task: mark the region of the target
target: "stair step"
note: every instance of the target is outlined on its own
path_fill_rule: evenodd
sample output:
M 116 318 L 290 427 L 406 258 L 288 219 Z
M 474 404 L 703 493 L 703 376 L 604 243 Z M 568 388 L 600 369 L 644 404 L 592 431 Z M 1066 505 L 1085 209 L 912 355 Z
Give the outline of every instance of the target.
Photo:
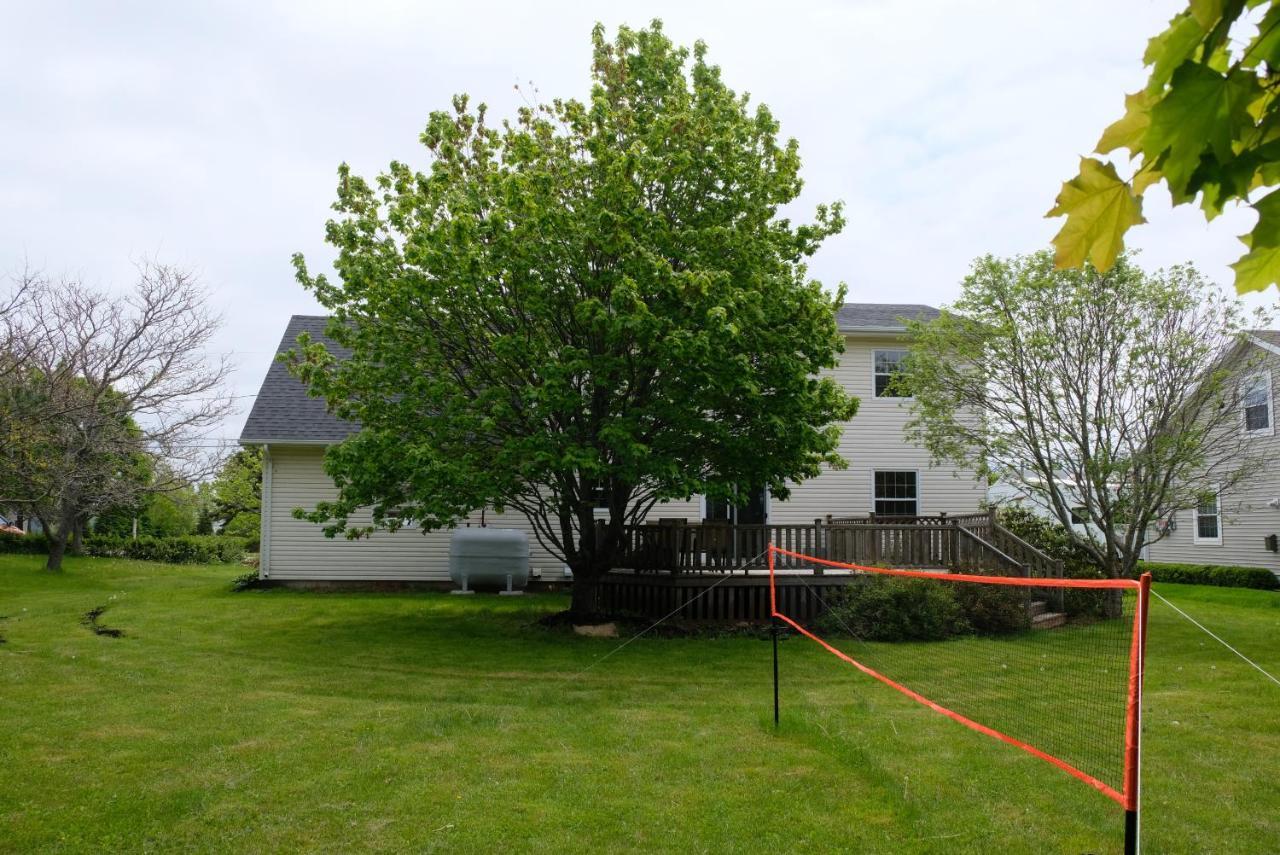
M 1047 601 L 1037 600 L 1029 603 L 1029 613 L 1032 618 L 1040 615 L 1046 614 L 1049 610 Z
M 1067 615 L 1062 613 L 1053 613 L 1048 612 L 1032 616 L 1031 629 L 1050 629 L 1060 627 L 1067 623 Z

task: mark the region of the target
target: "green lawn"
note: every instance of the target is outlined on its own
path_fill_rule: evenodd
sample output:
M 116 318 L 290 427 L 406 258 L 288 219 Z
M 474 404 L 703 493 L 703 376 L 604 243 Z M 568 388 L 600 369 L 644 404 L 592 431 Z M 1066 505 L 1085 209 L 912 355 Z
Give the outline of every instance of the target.
M 1039 760 L 963 728 L 857 673 L 800 638 L 783 646 L 783 728 L 776 734 L 771 724 L 769 644 L 756 638 L 641 639 L 583 675 L 578 673 L 618 644 L 540 628 L 534 619 L 566 605 L 556 596 L 458 598 L 433 594 L 230 593 L 229 582 L 241 569 L 174 566 L 72 558 L 63 576 L 44 575 L 35 557 L 0 557 L 0 850 L 393 851 L 992 852 L 1111 852 L 1120 848 L 1121 813 L 1114 803 Z M 1151 852 L 1280 852 L 1280 690 L 1156 602 L 1151 615 L 1145 742 L 1145 841 Z M 1167 585 L 1157 588 L 1273 671 L 1280 670 L 1280 594 Z M 100 623 L 124 630 L 122 639 L 95 635 L 80 622 L 86 610 L 106 604 Z

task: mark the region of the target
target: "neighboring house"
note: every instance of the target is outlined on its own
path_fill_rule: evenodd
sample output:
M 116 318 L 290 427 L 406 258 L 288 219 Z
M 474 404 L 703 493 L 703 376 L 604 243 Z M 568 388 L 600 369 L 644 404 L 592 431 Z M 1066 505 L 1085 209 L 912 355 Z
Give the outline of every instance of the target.
M 744 497 L 740 507 L 697 499 L 659 504 L 649 518 L 730 519 L 744 523 L 807 524 L 824 515 L 904 515 L 975 512 L 985 496 L 985 488 L 972 473 L 930 467 L 928 452 L 904 440 L 908 401 L 888 396 L 889 382 L 908 350 L 902 317 L 932 319 L 938 311 L 925 305 L 847 304 L 838 311 L 838 326 L 846 337 L 846 350 L 833 373 L 848 391 L 862 399 L 856 418 L 845 425 L 839 452 L 850 461 L 849 469 L 825 471 L 818 477 L 795 486 L 788 501 L 773 500 L 764 492 Z M 328 413 L 321 399 L 312 398 L 281 362 L 272 362 L 240 438 L 241 444 L 264 446 L 261 576 L 277 580 L 317 581 L 390 580 L 447 581 L 450 531 L 422 532 L 410 526 L 394 533 L 378 532 L 362 540 L 326 539 L 317 524 L 294 519 L 293 510 L 333 497 L 337 491 L 321 465 L 325 446 L 339 442 L 359 428 Z M 484 514 L 486 524 L 528 531 L 532 550 L 531 569 L 543 582 L 566 579 L 564 566 L 537 544 L 526 519 L 517 513 Z M 343 351 L 322 335 L 328 318 L 320 316 L 293 316 L 284 332 L 279 351 L 289 350 L 304 331 L 342 357 Z M 370 522 L 367 512 L 352 523 Z M 467 522 L 480 525 L 479 511 Z
M 1276 426 L 1276 406 L 1280 398 L 1280 330 L 1258 330 L 1248 333 L 1242 346 L 1258 354 L 1262 361 L 1251 362 L 1239 377 L 1242 400 L 1238 429 L 1244 432 L 1251 443 L 1258 443 L 1261 451 L 1272 453 L 1272 465 L 1264 467 L 1256 476 L 1227 490 L 1219 490 L 1217 485 L 1205 484 L 1205 500 L 1200 507 L 1178 510 L 1164 528 L 1164 537 L 1149 546 L 1147 558 L 1154 561 L 1264 567 L 1280 573 L 1280 478 L 1280 435 Z
M 1043 496 L 1018 484 L 1010 483 L 1006 481 L 998 481 L 987 490 L 987 502 L 994 506 L 1004 506 L 1011 505 L 1024 508 L 1053 523 L 1060 525 L 1060 521 L 1048 502 Z M 1101 532 L 1087 520 L 1087 513 L 1078 499 L 1078 489 L 1074 484 L 1069 487 L 1063 486 L 1064 495 L 1071 501 L 1071 527 L 1078 534 L 1101 540 Z M 1040 485 L 1040 478 L 1024 475 L 1032 485 Z

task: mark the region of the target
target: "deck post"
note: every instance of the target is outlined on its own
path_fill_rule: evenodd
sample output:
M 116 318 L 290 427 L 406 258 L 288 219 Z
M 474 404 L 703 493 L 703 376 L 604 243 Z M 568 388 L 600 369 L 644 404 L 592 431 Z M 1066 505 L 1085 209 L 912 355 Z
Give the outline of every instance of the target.
M 814 523 L 814 538 L 813 547 L 815 557 L 825 558 L 829 559 L 823 544 L 823 522 L 822 518 L 815 518 Z M 814 576 L 820 576 L 824 575 L 824 566 L 819 564 L 814 566 Z

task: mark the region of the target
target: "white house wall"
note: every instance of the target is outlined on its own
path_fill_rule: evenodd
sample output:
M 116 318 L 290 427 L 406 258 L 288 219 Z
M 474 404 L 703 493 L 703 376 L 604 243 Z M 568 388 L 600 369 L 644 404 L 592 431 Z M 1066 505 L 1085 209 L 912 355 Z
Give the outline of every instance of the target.
M 322 469 L 323 446 L 271 445 L 264 501 L 262 574 L 270 579 L 351 581 L 392 580 L 448 581 L 449 530 L 425 533 L 411 527 L 394 533 L 377 532 L 368 538 L 354 541 L 325 538 L 319 525 L 293 518 L 293 510 L 336 498 L 336 487 Z M 845 425 L 839 452 L 851 462 L 847 470 L 826 470 L 817 478 L 795 486 L 788 501 L 770 500 L 768 522 L 779 524 L 811 523 L 824 515 L 864 515 L 873 509 L 873 474 L 874 470 L 917 471 L 920 514 L 975 512 L 985 495 L 985 487 L 970 473 L 958 473 L 948 468 L 930 468 L 927 452 L 905 441 L 902 430 L 908 418 L 907 401 L 874 397 L 872 352 L 878 348 L 902 347 L 895 338 L 883 337 L 848 338 L 847 349 L 833 376 L 862 401 L 855 419 Z M 526 519 L 517 513 L 486 514 L 490 526 L 521 529 L 528 534 L 532 550 L 531 567 L 545 581 L 564 580 L 563 565 L 538 544 Z M 666 503 L 654 509 L 649 519 L 680 517 L 696 522 L 704 515 L 703 501 L 696 499 Z M 357 526 L 369 522 L 368 512 L 352 520 Z M 479 524 L 479 513 L 471 517 L 472 524 Z
M 909 417 L 909 400 L 874 397 L 873 351 L 907 347 L 904 339 L 885 336 L 848 337 L 839 366 L 831 373 L 844 388 L 861 400 L 855 419 L 844 424 L 839 453 L 851 464 L 846 470 L 826 470 L 817 478 L 794 486 L 788 502 L 770 502 L 769 521 L 777 524 L 812 523 L 815 518 L 831 515 L 863 515 L 873 511 L 873 474 L 875 470 L 917 471 L 920 514 L 973 513 L 985 497 L 985 486 L 971 472 L 945 467 L 931 468 L 927 451 L 907 441 L 903 432 Z
M 1192 508 L 1176 512 L 1174 530 L 1148 548 L 1148 557 L 1152 561 L 1261 567 L 1280 573 L 1280 555 L 1265 548 L 1265 537 L 1280 533 L 1280 509 L 1269 505 L 1273 501 L 1280 503 L 1280 463 L 1274 462 L 1246 482 L 1224 491 L 1219 499 L 1223 515 L 1220 526 L 1221 543 L 1195 542 L 1195 512 Z M 1280 460 L 1280 431 L 1275 424 L 1280 406 L 1280 355 L 1269 352 L 1262 370 L 1270 370 L 1272 384 L 1271 407 L 1272 435 L 1254 437 L 1249 440 L 1271 455 L 1273 461 Z
M 358 540 L 325 537 L 319 525 L 292 517 L 294 508 L 312 508 L 317 502 L 335 499 L 338 490 L 322 468 L 323 448 L 319 446 L 271 446 L 269 452 L 270 482 L 269 491 L 265 489 L 264 538 L 262 576 L 276 580 L 370 581 L 374 580 L 447 581 L 450 531 L 423 532 L 415 528 L 405 528 L 393 533 L 382 531 Z M 520 514 L 489 512 L 485 520 L 490 526 L 525 530 L 531 546 L 530 570 L 541 571 L 542 580 L 563 581 L 563 565 L 538 545 L 528 521 Z M 372 517 L 367 510 L 351 520 L 356 525 L 368 524 Z M 477 512 L 470 521 L 476 525 L 481 521 Z

